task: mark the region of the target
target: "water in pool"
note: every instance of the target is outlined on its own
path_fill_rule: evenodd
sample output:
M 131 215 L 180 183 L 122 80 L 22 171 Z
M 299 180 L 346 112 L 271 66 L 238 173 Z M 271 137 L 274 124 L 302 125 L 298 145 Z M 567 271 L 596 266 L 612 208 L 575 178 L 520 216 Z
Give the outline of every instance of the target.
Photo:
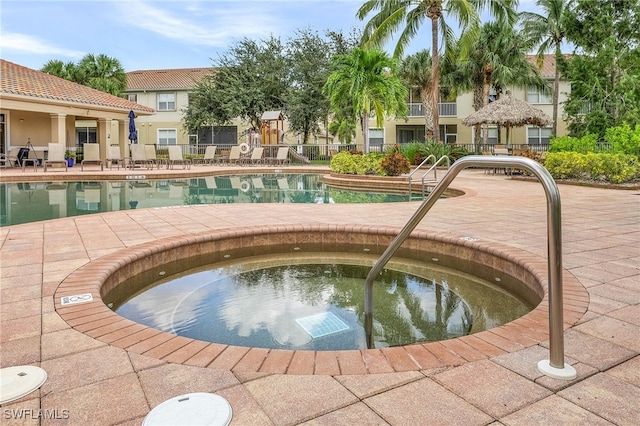
M 12 225 L 72 216 L 140 208 L 158 208 L 199 204 L 259 203 L 370 203 L 407 201 L 407 196 L 381 193 L 372 193 L 332 189 L 321 182 L 322 174 L 272 174 L 248 175 L 218 176 L 163 180 L 93 181 L 75 182 L 46 182 L 0 183 L 0 226 Z
M 279 259 L 267 256 L 242 259 L 242 263 L 194 269 L 159 281 L 141 290 L 124 302 L 119 302 L 109 295 L 104 299 L 122 316 L 154 328 L 199 340 L 241 346 L 292 349 L 327 350 L 365 349 L 367 345 L 364 327 L 364 280 L 370 268 L 371 259 L 361 257 L 348 259 L 343 256 L 323 256 L 323 261 L 316 256 L 312 258 Z M 415 266 L 416 261 L 411 261 L 412 267 L 402 263 L 392 263 L 376 281 L 374 288 L 373 343 L 376 348 L 453 338 L 495 326 L 519 317 L 531 308 L 517 298 L 489 283 L 463 273 L 440 267 Z M 132 282 L 123 286 L 140 287 L 145 283 Z

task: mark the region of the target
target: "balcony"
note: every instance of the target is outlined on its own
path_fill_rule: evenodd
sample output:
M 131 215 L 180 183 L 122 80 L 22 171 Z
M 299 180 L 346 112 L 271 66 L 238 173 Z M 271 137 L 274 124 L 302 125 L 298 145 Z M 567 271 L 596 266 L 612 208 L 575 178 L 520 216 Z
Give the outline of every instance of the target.
M 439 117 L 457 117 L 457 102 L 440 102 L 439 105 Z M 424 116 L 424 109 L 422 103 L 407 103 L 409 111 L 408 113 L 408 117 L 420 117 Z

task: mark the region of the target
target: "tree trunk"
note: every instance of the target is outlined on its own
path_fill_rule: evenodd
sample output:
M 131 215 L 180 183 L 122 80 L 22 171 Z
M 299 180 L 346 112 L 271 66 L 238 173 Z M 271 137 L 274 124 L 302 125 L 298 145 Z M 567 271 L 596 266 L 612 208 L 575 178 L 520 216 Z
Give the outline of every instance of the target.
M 488 105 L 489 96 L 490 92 L 490 83 L 489 76 L 490 76 L 489 72 L 485 71 L 484 75 L 483 88 L 483 97 L 482 101 L 484 106 Z M 489 134 L 488 124 L 483 125 L 483 144 L 488 145 L 488 132 Z
M 558 44 L 556 45 L 555 60 L 556 61 L 555 68 L 554 85 L 552 97 L 553 107 L 553 114 L 552 121 L 553 119 L 552 128 L 552 132 L 553 136 L 557 136 L 557 124 L 558 114 L 559 92 L 559 88 L 560 72 L 558 63 L 561 56 L 561 52 L 560 45 Z
M 423 107 L 425 119 L 425 134 L 424 136 L 425 142 L 433 141 L 434 135 L 434 126 L 433 121 L 431 99 L 429 89 L 421 88 L 420 92 L 420 96 Z
M 439 121 L 439 64 L 440 62 L 439 57 L 438 34 L 438 22 L 437 17 L 431 17 L 432 31 L 432 59 L 431 80 L 432 84 L 431 93 L 431 105 L 433 121 L 433 133 L 435 142 L 440 142 Z
M 364 154 L 369 153 L 369 115 L 367 112 L 363 112 L 362 122 L 363 124 L 364 149 Z

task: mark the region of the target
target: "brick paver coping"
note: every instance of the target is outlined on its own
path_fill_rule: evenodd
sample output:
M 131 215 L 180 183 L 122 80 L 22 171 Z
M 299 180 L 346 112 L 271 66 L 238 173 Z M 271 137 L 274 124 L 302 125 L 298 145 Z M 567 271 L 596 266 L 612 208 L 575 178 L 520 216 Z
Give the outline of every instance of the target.
M 256 248 L 267 249 L 271 252 L 291 253 L 295 246 L 298 250 L 338 251 L 347 246 L 360 251 L 366 247 L 374 253 L 381 253 L 398 233 L 399 228 L 350 225 L 315 224 L 311 225 L 281 225 L 225 229 L 161 239 L 124 249 L 91 262 L 73 272 L 61 283 L 55 294 L 55 308 L 62 318 L 73 328 L 95 339 L 131 352 L 174 363 L 244 372 L 347 375 L 421 370 L 462 364 L 530 347 L 548 339 L 548 273 L 546 259 L 518 249 L 491 242 L 470 241 L 450 234 L 415 231 L 398 252 L 404 258 L 422 258 L 426 253 L 452 257 L 467 261 L 471 264 L 489 266 L 495 271 L 514 277 L 528 287 L 524 293 L 541 301 L 531 312 L 505 325 L 455 339 L 389 348 L 337 351 L 288 350 L 241 347 L 205 342 L 179 336 L 151 328 L 121 317 L 106 306 L 101 298 L 128 278 L 159 266 L 176 265 L 197 255 L 210 255 L 213 261 L 222 260 L 224 255 L 233 252 L 234 256 L 251 254 Z M 589 298 L 586 290 L 572 274 L 563 270 L 564 310 L 564 329 L 574 325 L 586 312 Z M 62 306 L 61 297 L 92 293 L 93 302 Z

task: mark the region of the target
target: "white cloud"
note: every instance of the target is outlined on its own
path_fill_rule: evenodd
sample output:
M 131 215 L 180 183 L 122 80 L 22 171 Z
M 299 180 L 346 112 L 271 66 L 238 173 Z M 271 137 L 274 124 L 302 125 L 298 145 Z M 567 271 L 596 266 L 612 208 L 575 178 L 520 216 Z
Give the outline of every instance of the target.
M 169 3 L 157 2 L 153 4 L 143 1 L 125 3 L 117 2 L 126 26 L 133 26 L 170 39 L 194 45 L 221 47 L 228 46 L 230 41 L 240 36 L 249 38 L 266 36 L 277 31 L 281 26 L 277 14 L 271 12 L 269 7 L 263 4 L 256 8 L 256 2 L 205 2 L 209 7 L 205 8 L 195 3 Z M 170 8 L 179 6 L 179 10 Z
M 58 56 L 67 57 L 71 59 L 81 58 L 86 53 L 59 47 L 39 38 L 24 34 L 16 33 L 2 33 L 0 40 L 0 50 L 5 51 L 12 51 L 24 53 L 37 54 L 52 56 Z

